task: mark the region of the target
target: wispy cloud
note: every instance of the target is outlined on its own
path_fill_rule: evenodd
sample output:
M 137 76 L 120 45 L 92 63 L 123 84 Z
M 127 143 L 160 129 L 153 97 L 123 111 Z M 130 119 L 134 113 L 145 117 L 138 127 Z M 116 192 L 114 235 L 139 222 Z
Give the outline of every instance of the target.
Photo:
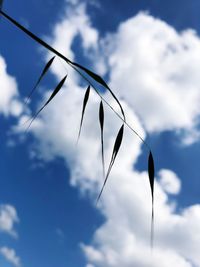
M 16 254 L 15 250 L 7 247 L 1 247 L 0 249 L 0 253 L 6 260 L 12 264 L 17 267 L 20 267 L 21 265 L 21 261 L 20 259 Z
M 5 205 L 0 205 L 0 232 L 4 232 L 9 234 L 14 237 L 17 237 L 17 233 L 14 228 L 15 223 L 18 223 L 19 221 L 19 220 L 16 209 L 12 206 L 7 204 Z

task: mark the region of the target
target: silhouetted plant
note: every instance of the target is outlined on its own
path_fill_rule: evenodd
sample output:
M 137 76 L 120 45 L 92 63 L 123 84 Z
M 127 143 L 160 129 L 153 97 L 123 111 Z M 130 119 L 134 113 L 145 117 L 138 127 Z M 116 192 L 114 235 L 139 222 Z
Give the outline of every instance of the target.
M 0 14 L 19 29 L 39 44 L 54 54 L 54 56 L 47 63 L 42 71 L 40 76 L 37 81 L 34 87 L 30 93 L 27 98 L 27 103 L 30 98 L 47 72 L 52 64 L 56 56 L 62 59 L 82 77 L 88 83 L 88 87 L 85 93 L 82 110 L 80 125 L 77 142 L 80 138 L 84 115 L 86 107 L 89 98 L 91 87 L 95 91 L 100 98 L 99 115 L 99 119 L 101 135 L 101 151 L 102 163 L 103 175 L 104 181 L 100 192 L 97 198 L 97 204 L 102 194 L 110 173 L 122 143 L 124 130 L 124 126 L 126 126 L 135 134 L 136 134 L 149 150 L 148 163 L 148 173 L 150 186 L 151 190 L 152 204 L 151 229 L 151 245 L 153 248 L 153 238 L 154 232 L 153 228 L 154 222 L 154 163 L 153 156 L 151 150 L 149 146 L 137 132 L 130 126 L 126 120 L 125 114 L 122 106 L 120 102 L 113 92 L 104 80 L 97 74 L 85 67 L 77 63 L 72 61 L 66 57 L 47 43 L 27 29 L 3 11 L 2 10 L 2 5 L 4 1 L 0 0 Z M 122 121 L 122 125 L 117 135 L 113 148 L 112 156 L 111 157 L 107 172 L 105 171 L 104 152 L 104 140 L 103 136 L 104 124 L 104 112 L 103 103 L 107 105 L 118 117 Z M 113 108 L 101 94 L 97 89 L 93 82 L 95 82 L 110 92 L 111 95 L 120 107 L 121 115 Z M 28 127 L 29 128 L 34 120 L 39 114 L 53 99 L 61 89 L 65 82 L 67 74 L 58 84 L 52 93 L 49 98 L 45 103 L 36 113 L 31 119 L 30 123 Z

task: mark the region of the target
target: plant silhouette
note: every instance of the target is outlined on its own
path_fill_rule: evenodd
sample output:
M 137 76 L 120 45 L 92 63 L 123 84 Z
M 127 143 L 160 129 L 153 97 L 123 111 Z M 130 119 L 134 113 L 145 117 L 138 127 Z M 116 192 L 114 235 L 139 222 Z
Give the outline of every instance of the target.
M 77 72 L 88 84 L 88 86 L 84 97 L 80 125 L 77 142 L 79 140 L 81 133 L 85 110 L 88 103 L 91 87 L 96 93 L 100 97 L 99 116 L 99 120 L 101 135 L 101 149 L 102 165 L 104 182 L 97 198 L 97 204 L 100 199 L 114 163 L 121 146 L 123 139 L 124 130 L 124 126 L 128 127 L 144 144 L 148 150 L 148 170 L 149 182 L 151 190 L 152 202 L 151 230 L 151 245 L 153 248 L 154 222 L 154 168 L 154 161 L 153 157 L 152 152 L 148 144 L 143 139 L 130 125 L 126 120 L 125 113 L 121 104 L 117 97 L 107 84 L 102 77 L 85 67 L 75 62 L 73 62 L 36 35 L 27 29 L 15 20 L 2 10 L 3 1 L 0 0 L 0 15 L 6 19 L 24 33 L 40 45 L 44 47 L 54 55 L 47 63 L 41 73 L 41 74 L 32 90 L 27 98 L 27 103 L 32 96 L 37 87 L 46 74 L 53 63 L 56 56 L 63 60 L 67 64 Z M 118 133 L 114 144 L 111 158 L 107 172 L 105 171 L 104 152 L 104 140 L 103 136 L 104 122 L 104 112 L 103 103 L 109 107 L 122 122 L 122 125 Z M 31 119 L 31 121 L 28 127 L 29 128 L 34 120 L 39 114 L 53 99 L 62 88 L 65 82 L 67 74 L 58 84 L 46 102 L 36 113 Z M 103 96 L 99 91 L 95 85 L 95 83 L 101 86 L 109 92 L 120 108 L 121 114 L 116 111 Z

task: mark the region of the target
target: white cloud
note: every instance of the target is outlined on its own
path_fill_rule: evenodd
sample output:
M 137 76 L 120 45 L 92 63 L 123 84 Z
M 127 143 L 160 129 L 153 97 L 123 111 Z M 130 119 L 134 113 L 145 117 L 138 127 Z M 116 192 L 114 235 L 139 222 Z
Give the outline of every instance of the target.
M 22 113 L 23 109 L 23 107 L 18 98 L 18 94 L 17 83 L 15 79 L 7 73 L 7 69 L 6 63 L 2 56 L 0 54 L 0 80 L 1 84 L 0 97 L 0 113 L 2 113 L 6 116 L 10 115 L 14 116 L 18 116 Z
M 150 132 L 161 132 L 167 130 L 173 130 L 177 131 L 181 129 L 186 131 L 187 142 L 191 144 L 191 134 L 195 140 L 200 137 L 195 130 L 198 125 L 200 112 L 199 107 L 200 95 L 199 84 L 200 80 L 199 76 L 200 60 L 200 42 L 199 38 L 193 30 L 187 30 L 179 33 L 173 28 L 164 22 L 144 13 L 141 13 L 136 16 L 120 24 L 117 32 L 107 37 L 105 49 L 107 49 L 107 55 L 111 78 L 110 83 L 114 89 L 118 89 L 117 93 L 128 103 L 132 106 L 142 121 L 146 129 Z
M 92 244 L 88 246 L 82 246 L 88 258 L 89 262 L 99 267 L 116 266 L 114 267 L 123 266 L 127 267 L 135 265 L 139 267 L 147 266 L 154 267 L 160 266 L 161 261 L 163 266 L 169 267 L 173 265 L 176 266 L 200 266 L 200 259 L 199 255 L 200 241 L 199 235 L 200 227 L 200 205 L 193 206 L 186 209 L 180 214 L 176 213 L 172 205 L 169 204 L 167 196 L 158 185 L 156 186 L 155 209 L 155 245 L 153 255 L 150 252 L 149 236 L 150 226 L 150 216 L 149 212 L 150 208 L 150 200 L 148 197 L 147 184 L 145 184 L 147 177 L 146 173 L 140 174 L 133 172 L 123 171 L 123 173 L 118 169 L 111 179 L 116 180 L 112 184 L 108 185 L 103 197 L 101 210 L 105 216 L 106 221 L 95 233 Z
M 0 253 L 3 257 L 4 256 L 5 259 L 12 264 L 17 267 L 21 266 L 20 259 L 16 254 L 15 250 L 7 247 L 1 247 L 0 249 Z
M 86 267 L 93 267 L 95 266 L 91 264 L 87 264 Z
M 87 3 L 87 5 L 90 5 L 94 7 L 99 9 L 100 7 L 101 9 L 101 5 L 98 0 L 66 0 L 67 5 L 68 4 L 72 4 L 71 5 L 75 6 L 75 8 L 79 6 L 81 2 L 82 3 Z
M 83 48 L 87 50 L 88 48 L 94 49 L 96 48 L 98 40 L 98 32 L 93 26 L 92 28 L 91 22 L 88 15 L 86 13 L 86 6 L 85 4 L 81 4 L 76 7 L 76 9 L 74 8 L 69 7 L 66 11 L 65 18 L 59 23 L 56 26 L 53 33 L 52 43 L 53 47 L 55 47 L 62 53 L 72 59 L 74 58 L 74 54 L 72 50 L 71 51 L 71 46 L 73 43 L 75 37 L 79 35 L 81 36 Z
M 175 173 L 169 170 L 163 169 L 159 171 L 160 181 L 159 181 L 163 189 L 168 193 L 172 194 L 176 194 L 180 193 L 181 185 L 180 179 L 179 179 Z
M 15 207 L 12 206 L 7 204 L 8 205 L 0 205 L 0 234 L 3 233 L 9 234 L 10 235 L 15 238 L 19 237 L 18 236 L 18 235 L 15 229 L 14 230 L 14 225 L 17 223 L 19 223 L 19 219 Z M 19 257 L 16 254 L 15 250 L 11 248 L 5 247 L 7 246 L 3 246 L 1 247 L 0 248 L 0 255 L 2 255 L 6 260 L 12 264 L 17 267 L 21 266 L 21 261 Z
M 77 5 L 79 2 L 79 0 L 66 0 L 66 3 L 73 5 Z
M 17 237 L 17 234 L 15 230 L 14 229 L 14 224 L 19 222 L 19 220 L 16 209 L 12 206 L 7 204 L 8 205 L 0 205 L 0 232 L 4 232 L 9 234 L 14 237 Z
M 86 3 L 83 2 L 79 4 L 72 0 L 72 1 L 76 7 L 70 5 L 66 10 L 65 15 L 61 21 L 55 27 L 52 34 L 51 38 L 48 38 L 48 42 L 60 52 L 68 58 L 73 61 L 75 60 L 75 55 L 72 50 L 72 46 L 74 42 L 75 38 L 79 36 L 81 40 L 81 45 L 83 48 L 83 55 L 90 61 L 96 71 L 97 70 L 102 74 L 106 73 L 105 59 L 102 57 L 103 49 L 100 44 L 99 33 L 93 26 L 89 16 L 86 12 Z M 77 77 L 71 69 L 71 68 L 66 65 L 66 62 L 63 62 L 59 59 L 55 59 L 57 64 L 53 64 L 52 67 L 54 73 L 60 80 L 66 73 L 69 73 L 69 81 L 77 79 Z M 90 0 L 90 5 L 92 2 Z M 96 59 L 94 62 L 94 58 Z
M 105 216 L 105 223 L 96 230 L 91 244 L 81 244 L 88 260 L 88 266 L 103 267 L 119 266 L 128 267 L 155 267 L 160 266 L 169 267 L 173 266 L 184 267 L 200 266 L 200 258 L 199 254 L 200 244 L 200 205 L 194 205 L 177 212 L 173 203 L 169 201 L 168 193 L 178 194 L 180 190 L 180 180 L 174 172 L 165 169 L 160 172 L 161 182 L 155 184 L 155 246 L 153 256 L 149 248 L 151 197 L 147 172 L 138 172 L 134 167 L 141 152 L 141 142 L 126 128 L 123 144 L 98 207 L 100 212 Z M 109 48 L 107 53 L 112 88 L 118 88 L 117 95 L 120 95 L 127 118 L 133 124 L 135 129 L 145 138 L 144 128 L 152 132 L 170 130 L 190 132 L 195 132 L 199 114 L 198 104 L 200 93 L 198 89 L 199 79 L 198 73 L 200 65 L 200 50 L 199 39 L 191 30 L 179 34 L 171 27 L 165 23 L 146 14 L 139 15 L 121 24 L 116 34 L 112 34 L 104 40 Z M 37 140 L 38 154 L 46 160 L 51 160 L 58 156 L 64 158 L 71 169 L 71 176 L 70 181 L 72 185 L 79 186 L 80 190 L 88 190 L 90 194 L 96 197 L 102 184 L 100 158 L 101 150 L 99 138 L 98 111 L 99 98 L 92 92 L 85 115 L 81 137 L 78 148 L 75 147 L 84 90 L 78 85 L 77 78 L 68 80 L 64 88 L 35 122 L 30 130 Z M 71 15 L 67 12 L 67 17 L 56 26 L 53 42 L 58 49 L 74 59 L 74 54 L 71 47 L 76 34 L 84 31 L 77 26 L 81 22 L 89 28 L 90 22 L 85 10 L 81 4 L 76 13 Z M 106 109 L 105 124 L 105 146 L 106 162 L 108 162 L 111 154 L 117 131 L 120 126 L 120 122 L 112 113 Z M 63 67 L 55 64 L 53 71 L 59 80 L 63 75 Z M 104 96 L 114 105 L 107 92 Z M 95 47 L 95 38 L 90 43 L 91 47 Z M 83 45 L 87 50 L 88 46 L 83 38 Z

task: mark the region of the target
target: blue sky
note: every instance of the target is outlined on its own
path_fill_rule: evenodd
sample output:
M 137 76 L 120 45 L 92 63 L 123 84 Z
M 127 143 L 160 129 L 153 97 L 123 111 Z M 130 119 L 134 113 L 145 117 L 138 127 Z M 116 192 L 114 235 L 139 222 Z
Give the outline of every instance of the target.
M 155 227 L 155 254 L 153 259 L 149 255 L 150 203 L 150 192 L 147 176 L 147 153 L 139 139 L 127 130 L 121 153 L 111 175 L 99 206 L 95 207 L 95 201 L 102 183 L 100 158 L 99 129 L 97 119 L 99 98 L 92 92 L 78 148 L 75 144 L 80 118 L 80 111 L 86 85 L 74 72 L 57 60 L 41 84 L 28 107 L 25 104 L 25 98 L 32 88 L 47 60 L 51 55 L 36 44 L 2 17 L 0 21 L 0 75 L 1 79 L 0 108 L 1 127 L 0 132 L 0 173 L 0 266 L 49 267 L 74 267 L 147 266 L 158 267 L 161 259 L 167 266 L 200 267 L 199 251 L 200 247 L 199 161 L 200 148 L 199 121 L 200 113 L 198 104 L 200 99 L 200 94 L 198 73 L 200 65 L 199 12 L 199 1 L 132 1 L 128 0 L 122 1 L 35 1 L 19 1 L 16 5 L 11 1 L 4 1 L 4 11 L 51 44 L 68 57 L 92 69 L 104 77 L 121 100 L 130 123 L 145 139 L 152 147 L 156 166 Z M 22 123 L 43 103 L 49 92 L 68 71 L 68 79 L 62 93 L 52 102 L 33 124 L 28 133 L 24 134 L 25 127 Z M 105 145 L 106 159 L 108 160 L 120 122 L 106 107 Z M 114 106 L 111 98 L 106 92 L 105 97 Z

